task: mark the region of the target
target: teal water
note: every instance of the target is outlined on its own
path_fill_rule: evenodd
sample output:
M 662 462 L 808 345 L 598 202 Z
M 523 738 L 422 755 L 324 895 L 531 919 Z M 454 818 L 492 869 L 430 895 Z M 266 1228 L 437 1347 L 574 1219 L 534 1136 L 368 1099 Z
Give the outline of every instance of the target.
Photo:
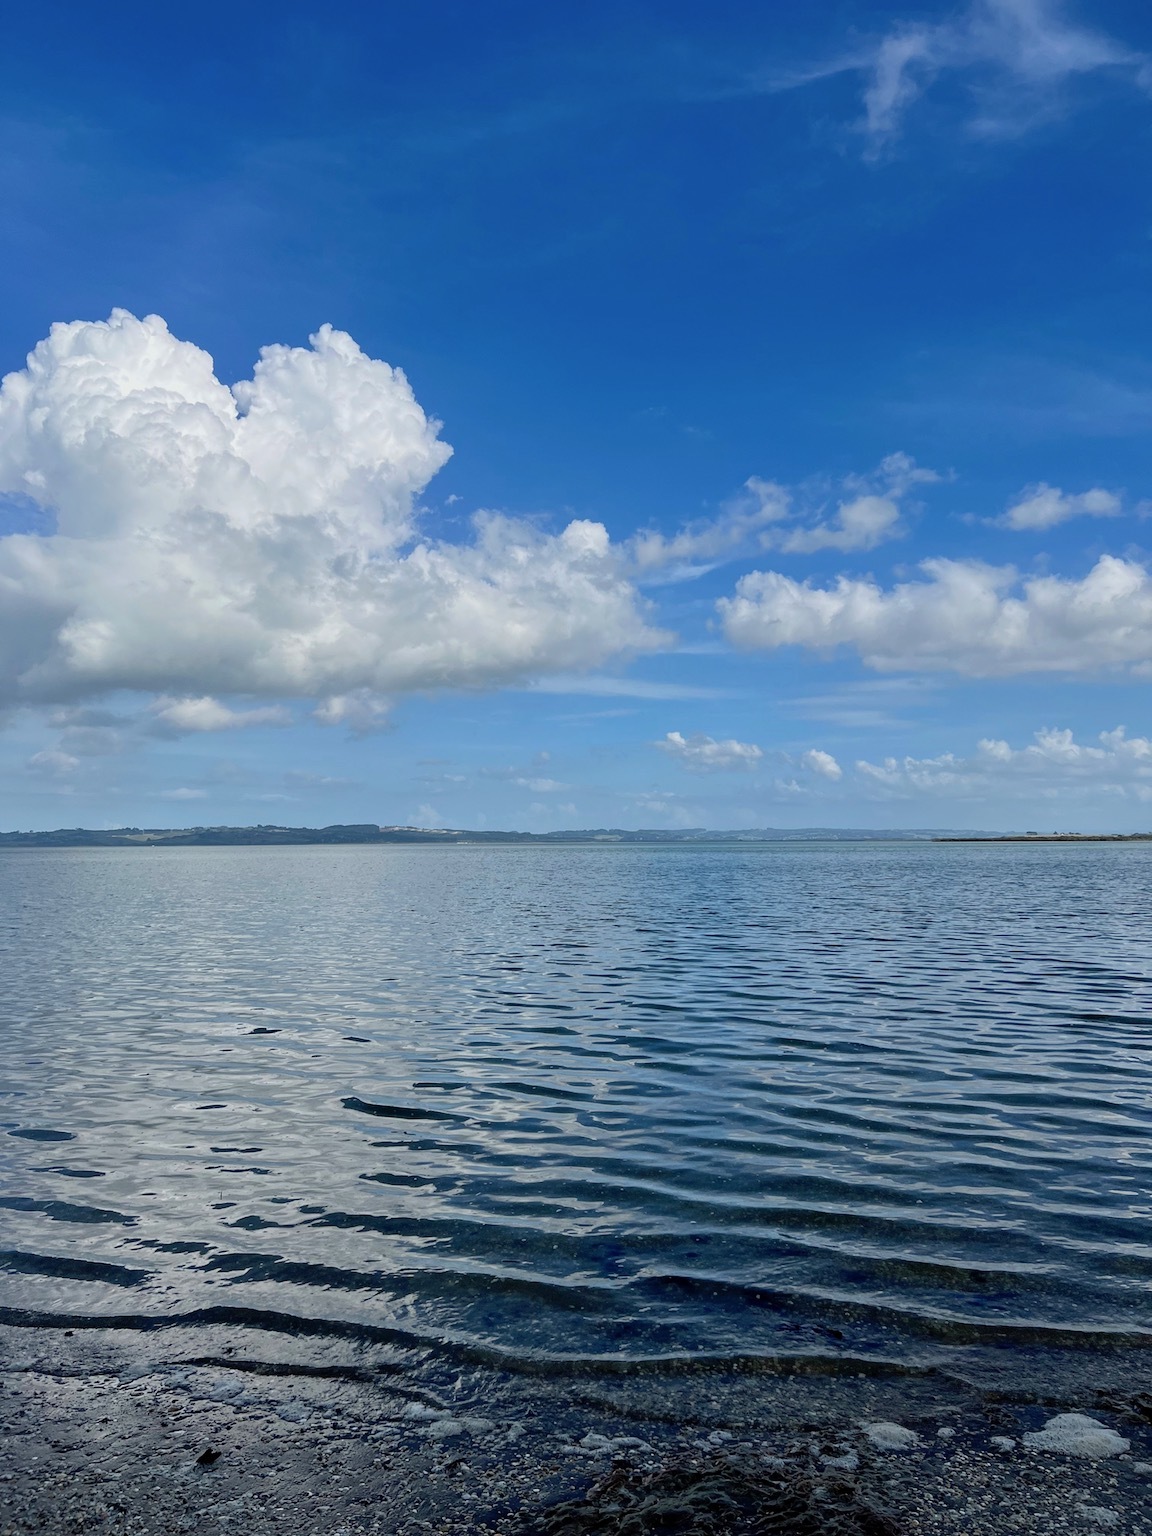
M 243 1308 L 321 1331 L 347 1325 L 439 1351 L 530 1364 L 721 1358 L 926 1361 L 974 1345 L 1152 1342 L 1152 847 L 886 844 L 712 847 L 352 848 L 29 851 L 0 854 L 0 1305 L 82 1320 Z

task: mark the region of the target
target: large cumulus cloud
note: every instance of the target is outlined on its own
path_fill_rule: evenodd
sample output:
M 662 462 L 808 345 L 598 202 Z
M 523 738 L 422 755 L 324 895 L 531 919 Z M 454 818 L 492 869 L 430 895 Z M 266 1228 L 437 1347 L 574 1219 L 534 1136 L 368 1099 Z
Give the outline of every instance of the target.
M 1012 567 L 992 567 L 973 561 L 939 559 L 922 562 L 926 579 L 898 583 L 887 591 L 870 579 L 841 578 L 823 588 L 773 571 L 749 573 L 737 583 L 735 595 L 717 604 L 725 632 L 732 644 L 750 650 L 795 646 L 827 651 L 843 646 L 854 648 L 866 664 L 881 670 L 950 671 L 979 678 L 1036 672 L 1090 673 L 1109 669 L 1141 675 L 1152 673 L 1152 574 L 1140 562 L 1104 555 L 1080 580 L 1046 575 L 1021 579 Z
M 318 700 L 334 719 L 347 712 L 340 700 L 409 690 L 496 685 L 538 672 L 596 665 L 611 655 L 657 643 L 602 525 L 577 520 L 555 536 L 505 516 L 483 515 L 466 545 L 420 539 L 416 498 L 451 452 L 418 404 L 403 373 L 366 356 L 346 334 L 322 326 L 307 348 L 267 347 L 248 381 L 227 388 L 205 351 L 173 337 L 162 320 L 115 311 L 107 322 L 59 324 L 0 388 L 0 495 L 29 499 L 52 514 L 53 531 L 0 538 L 0 702 L 57 703 L 125 688 L 194 699 L 237 693 Z

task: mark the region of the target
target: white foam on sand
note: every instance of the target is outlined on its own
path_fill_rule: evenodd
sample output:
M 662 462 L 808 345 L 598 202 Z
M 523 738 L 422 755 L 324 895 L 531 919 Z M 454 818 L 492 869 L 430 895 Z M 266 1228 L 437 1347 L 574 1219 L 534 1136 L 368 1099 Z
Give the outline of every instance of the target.
M 920 1437 L 916 1432 L 901 1425 L 890 1421 L 868 1421 L 861 1424 L 862 1429 L 874 1447 L 884 1451 L 898 1451 L 915 1449 L 923 1445 Z
M 1130 1442 L 1097 1420 L 1083 1414 L 1067 1413 L 1049 1419 L 1041 1431 L 1026 1433 L 1021 1437 L 1028 1448 L 1098 1459 L 1105 1458 L 1124 1453 L 1129 1449 Z

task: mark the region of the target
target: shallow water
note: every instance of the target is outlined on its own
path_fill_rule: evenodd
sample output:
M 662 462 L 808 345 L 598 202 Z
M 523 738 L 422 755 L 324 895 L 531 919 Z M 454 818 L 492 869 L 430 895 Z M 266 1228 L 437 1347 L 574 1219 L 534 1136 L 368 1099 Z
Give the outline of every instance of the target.
M 1152 947 L 1148 919 L 1152 846 L 868 844 L 695 847 L 402 847 L 27 851 L 0 854 L 0 1304 L 83 1319 L 237 1308 L 358 1329 L 469 1358 L 532 1362 L 797 1358 L 854 1371 L 867 1361 L 929 1362 L 975 1344 L 1152 1343 Z

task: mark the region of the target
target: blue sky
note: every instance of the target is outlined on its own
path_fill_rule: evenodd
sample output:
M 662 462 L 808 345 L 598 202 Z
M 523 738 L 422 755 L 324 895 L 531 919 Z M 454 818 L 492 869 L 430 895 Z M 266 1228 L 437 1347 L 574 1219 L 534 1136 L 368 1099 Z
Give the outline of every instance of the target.
M 0 371 L 10 375 L 0 405 L 0 826 L 356 821 L 525 827 L 806 825 L 1143 828 L 1152 823 L 1150 358 L 1152 18 L 1136 3 L 664 4 L 382 6 L 324 13 L 306 5 L 41 7 L 7 20 L 0 107 Z

